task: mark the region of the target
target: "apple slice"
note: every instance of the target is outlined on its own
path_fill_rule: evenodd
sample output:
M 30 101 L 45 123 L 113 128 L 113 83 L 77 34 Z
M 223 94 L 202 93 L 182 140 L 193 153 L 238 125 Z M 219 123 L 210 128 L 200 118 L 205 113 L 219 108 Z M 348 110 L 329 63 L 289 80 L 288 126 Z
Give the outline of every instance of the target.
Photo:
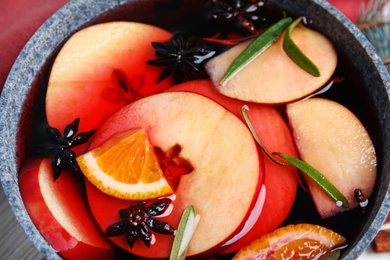
M 360 189 L 367 199 L 371 194 L 375 183 L 377 168 L 375 150 L 369 135 L 360 121 L 350 110 L 338 103 L 333 101 L 321 98 L 312 98 L 302 102 L 294 103 L 287 105 L 287 114 L 301 159 L 311 165 L 325 176 L 332 184 L 336 186 L 349 202 L 349 208 L 338 207 L 333 199 L 326 193 L 313 181 L 306 176 L 306 180 L 312 197 L 318 211 L 322 218 L 326 218 L 355 207 L 359 204 L 354 195 L 355 189 Z
M 139 98 L 157 93 L 172 85 L 173 81 L 170 77 L 157 85 L 157 80 L 164 69 L 146 64 L 148 60 L 155 59 L 155 51 L 151 45 L 152 41 L 166 41 L 172 37 L 171 33 L 154 26 L 132 22 L 121 22 L 117 21 L 90 26 L 74 34 L 64 45 L 56 58 L 51 71 L 49 79 L 46 100 L 46 112 L 49 125 L 62 131 L 68 122 L 72 122 L 76 118 L 80 118 L 79 132 L 89 131 L 97 128 L 111 114 L 132 101 Z
M 114 259 L 115 252 L 113 248 L 104 237 L 96 224 L 90 212 L 85 195 L 83 185 L 75 178 L 74 174 L 64 170 L 59 178 L 54 182 L 50 159 L 30 159 L 24 163 L 21 169 L 20 178 L 19 182 L 21 195 L 27 210 L 34 224 L 43 236 L 60 255 L 67 259 Z
M 196 228 L 188 249 L 188 256 L 206 254 L 220 249 L 222 244 L 242 229 L 244 223 L 257 200 L 260 188 L 263 182 L 263 160 L 257 149 L 254 139 L 246 126 L 234 115 L 215 102 L 198 94 L 179 92 L 158 94 L 138 100 L 121 109 L 107 120 L 96 133 L 91 143 L 90 150 L 98 147 L 114 134 L 136 128 L 142 128 L 147 131 L 150 143 L 165 152 L 176 146 L 181 148 L 179 157 L 189 162 L 193 168 L 192 172 L 182 176 L 172 199 L 173 210 L 166 221 L 176 229 L 182 213 L 187 206 L 193 205 L 200 216 L 200 220 Z M 172 237 L 157 238 L 157 233 L 155 243 L 148 249 L 138 240 L 131 251 L 124 237 L 109 237 L 117 245 L 137 255 L 152 258 L 161 258 L 168 257 L 172 246 Z M 112 223 L 113 215 L 118 222 L 118 209 L 108 211 L 103 208 L 112 207 L 101 201 L 107 201 L 107 196 L 88 188 L 88 197 L 92 211 L 100 227 L 104 230 Z M 127 207 L 132 202 L 127 202 Z
M 245 42 L 232 48 L 209 61 L 206 65 L 206 69 L 218 91 L 227 96 L 247 101 L 251 101 L 259 103 L 285 103 L 290 101 L 299 99 L 319 89 L 327 82 L 334 72 L 337 64 L 337 55 L 333 44 L 323 35 L 302 25 L 298 25 L 292 32 L 291 37 L 304 54 L 318 67 L 321 73 L 321 77 L 314 77 L 296 65 L 287 55 L 283 49 L 283 34 L 277 41 L 258 56 L 232 78 L 224 85 L 220 85 L 220 81 L 231 64 L 244 50 L 248 46 L 250 42 Z
M 248 115 L 257 133 L 265 147 L 271 152 L 280 152 L 298 157 L 298 153 L 290 129 L 275 107 L 245 102 L 227 97 L 218 92 L 214 87 L 211 81 L 207 80 L 194 80 L 168 88 L 167 91 L 186 91 L 201 94 L 215 101 L 230 111 L 243 121 L 245 121 L 240 111 L 242 106 L 246 104 L 250 107 Z M 224 253 L 230 253 L 238 250 L 245 245 L 264 234 L 268 233 L 280 226 L 287 217 L 295 200 L 297 185 L 297 178 L 298 172 L 295 167 L 282 167 L 271 161 L 268 157 L 264 156 L 265 179 L 264 180 L 266 196 L 261 215 L 249 225 L 250 229 L 247 233 L 235 241 L 225 245 Z

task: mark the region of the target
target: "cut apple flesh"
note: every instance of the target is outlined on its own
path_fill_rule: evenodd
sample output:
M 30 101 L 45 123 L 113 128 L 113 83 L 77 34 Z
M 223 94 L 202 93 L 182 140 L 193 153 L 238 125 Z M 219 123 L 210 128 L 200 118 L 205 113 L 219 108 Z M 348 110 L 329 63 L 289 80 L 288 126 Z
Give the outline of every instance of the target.
M 364 127 L 355 115 L 345 107 L 340 104 L 330 100 L 319 98 L 313 98 L 300 102 L 287 105 L 287 114 L 294 136 L 297 147 L 301 158 L 320 172 L 334 185 L 339 189 L 342 194 L 346 197 L 349 203 L 349 207 L 347 208 L 337 206 L 335 201 L 321 188 L 311 179 L 306 178 L 310 192 L 319 213 L 324 218 L 332 216 L 340 212 L 356 207 L 359 204 L 354 195 L 355 189 L 360 189 L 367 199 L 371 194 L 375 183 L 377 169 L 375 150 L 370 137 Z
M 61 256 L 67 259 L 114 259 L 115 252 L 113 248 L 104 237 L 95 223 L 93 217 L 90 212 L 84 192 L 84 188 L 74 175 L 68 171 L 64 171 L 58 179 L 54 182 L 51 167 L 51 161 L 48 159 L 32 159 L 24 164 L 21 170 L 20 181 L 20 187 L 21 195 L 27 210 L 33 222 L 42 235 Z
M 293 156 L 298 157 L 298 153 L 290 130 L 287 124 L 277 110 L 273 107 L 259 104 L 251 104 L 224 96 L 215 89 L 211 81 L 207 80 L 195 80 L 168 88 L 167 91 L 185 91 L 200 94 L 213 100 L 221 105 L 230 111 L 243 121 L 245 121 L 240 111 L 243 105 L 248 104 L 250 109 L 248 115 L 255 130 L 266 148 L 271 152 L 282 152 Z M 225 244 L 225 253 L 235 252 L 255 239 L 262 235 L 272 231 L 279 226 L 287 217 L 295 200 L 297 185 L 298 170 L 294 167 L 282 167 L 271 161 L 268 157 L 264 156 L 265 181 L 264 179 L 266 196 L 260 217 L 254 221 L 253 225 L 247 234 L 231 244 Z
M 273 44 L 240 71 L 224 85 L 219 84 L 227 69 L 251 42 L 246 42 L 236 46 L 210 60 L 206 65 L 206 69 L 218 91 L 227 96 L 242 100 L 260 103 L 285 103 L 290 101 L 299 99 L 321 88 L 330 78 L 334 73 L 337 63 L 337 55 L 334 46 L 325 36 L 302 25 L 298 25 L 292 32 L 291 37 L 305 55 L 320 69 L 321 77 L 314 77 L 295 64 L 287 55 L 283 49 L 283 35 Z
M 211 251 L 232 236 L 240 229 L 257 199 L 263 180 L 263 162 L 252 136 L 245 124 L 223 107 L 209 99 L 194 93 L 175 92 L 158 94 L 137 101 L 123 108 L 108 119 L 96 133 L 92 141 L 90 149 L 99 146 L 114 134 L 136 128 L 143 128 L 148 134 L 151 144 L 165 151 L 177 145 L 181 147 L 180 156 L 190 162 L 194 169 L 191 173 L 182 176 L 175 193 L 176 198 L 172 203 L 174 209 L 168 222 L 172 225 L 177 225 L 184 209 L 190 205 L 194 206 L 200 219 L 188 249 L 188 256 L 197 255 Z M 156 254 L 153 258 L 168 257 L 172 241 L 156 239 L 156 244 L 151 246 Z M 150 252 L 143 246 L 130 252 L 143 256 L 150 257 Z M 98 203 L 90 202 L 93 213 L 99 211 Z M 118 245 L 125 249 L 129 249 L 123 237 Z M 98 219 L 104 231 L 110 223 L 103 223 Z
M 74 34 L 65 44 L 56 58 L 51 70 L 46 97 L 46 112 L 49 125 L 63 131 L 67 123 L 71 122 L 76 118 L 80 118 L 79 132 L 83 132 L 95 129 L 111 114 L 132 101 L 141 97 L 148 96 L 160 92 L 172 84 L 170 77 L 157 85 L 157 81 L 163 69 L 146 64 L 147 60 L 155 59 L 155 52 L 150 42 L 155 41 L 165 41 L 171 39 L 171 33 L 159 28 L 150 25 L 133 22 L 109 22 L 88 27 Z
M 257 237 L 273 230 L 286 219 L 295 198 L 297 182 L 295 167 L 279 167 L 268 158 L 264 161 L 240 113 L 241 106 L 250 101 L 249 117 L 268 151 L 298 155 L 289 130 L 279 113 L 272 107 L 259 104 L 279 104 L 299 99 L 316 91 L 330 79 L 337 65 L 337 55 L 331 42 L 323 35 L 301 25 L 292 31 L 292 39 L 299 47 L 318 67 L 321 73 L 321 77 L 313 77 L 295 64 L 284 52 L 282 37 L 223 86 L 219 82 L 230 65 L 247 46 L 249 41 L 234 47 L 211 60 L 206 67 L 212 81 L 202 80 L 189 82 L 175 87 L 162 94 L 158 94 L 174 84 L 170 79 L 156 84 L 163 69 L 147 65 L 145 61 L 155 59 L 154 48 L 144 42 L 163 42 L 172 37 L 170 33 L 152 26 L 130 22 L 113 22 L 93 26 L 76 33 L 64 46 L 54 63 L 49 80 L 46 102 L 47 119 L 50 125 L 61 130 L 76 117 L 81 117 L 80 132 L 98 128 L 102 123 L 89 149 L 99 146 L 114 134 L 141 127 L 147 132 L 152 144 L 165 152 L 176 146 L 181 147 L 180 155 L 192 164 L 194 171 L 181 177 L 172 199 L 172 211 L 162 218 L 176 228 L 182 212 L 189 205 L 194 205 L 200 219 L 189 247 L 188 256 L 208 256 L 217 253 L 230 253 L 236 251 Z M 338 137 L 321 146 L 331 135 L 340 136 L 338 131 L 320 131 L 309 127 L 320 124 L 311 109 L 321 111 L 330 104 L 302 107 L 306 102 L 287 105 L 287 113 L 301 157 L 321 172 L 345 194 L 352 208 L 358 204 L 354 197 L 355 188 L 360 189 L 366 197 L 371 195 L 376 175 L 375 152 L 370 139 L 359 121 L 348 114 L 346 123 L 339 124 L 345 128 L 351 128 L 359 136 L 344 147 L 334 146 Z M 88 198 L 92 212 L 103 231 L 110 225 L 118 221 L 118 210 L 129 206 L 133 202 L 114 198 L 102 193 L 86 180 Z M 120 247 L 138 256 L 152 258 L 165 258 L 169 256 L 173 237 L 156 234 L 149 250 L 139 240 L 131 250 L 124 236 L 108 238 Z M 321 216 L 326 218 L 346 209 L 341 208 L 311 180 L 307 179 L 311 194 Z M 254 206 L 266 192 L 267 197 L 250 229 L 236 240 L 235 235 L 242 231 Z M 59 217 L 58 223 L 62 223 L 72 236 L 79 236 L 73 224 Z M 329 113 L 330 117 L 322 120 L 325 126 L 338 121 L 341 113 Z M 49 197 L 47 203 L 51 212 L 63 210 Z M 42 188 L 43 194 L 54 194 L 48 185 Z M 80 239 L 92 244 L 87 236 Z M 352 139 L 347 135 L 341 135 L 341 139 Z M 327 169 L 319 158 L 325 158 Z M 259 196 L 264 181 L 264 194 Z M 354 166 L 359 169 L 350 175 Z M 263 167 L 269 175 L 263 176 Z M 337 156 L 348 157 L 339 161 Z M 317 154 L 311 150 L 319 147 Z M 59 241 L 54 241 L 52 246 L 57 246 Z M 329 150 L 337 155 L 333 158 Z M 77 220 L 75 226 L 83 224 Z

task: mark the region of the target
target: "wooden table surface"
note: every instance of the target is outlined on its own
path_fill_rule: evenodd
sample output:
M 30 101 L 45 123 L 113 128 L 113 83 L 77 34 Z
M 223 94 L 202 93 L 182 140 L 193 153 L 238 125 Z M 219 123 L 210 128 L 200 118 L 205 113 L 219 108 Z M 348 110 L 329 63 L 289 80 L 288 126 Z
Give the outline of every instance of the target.
M 43 255 L 36 249 L 32 243 L 27 237 L 16 219 L 13 213 L 2 189 L 0 184 L 0 260 L 37 260 L 44 259 Z

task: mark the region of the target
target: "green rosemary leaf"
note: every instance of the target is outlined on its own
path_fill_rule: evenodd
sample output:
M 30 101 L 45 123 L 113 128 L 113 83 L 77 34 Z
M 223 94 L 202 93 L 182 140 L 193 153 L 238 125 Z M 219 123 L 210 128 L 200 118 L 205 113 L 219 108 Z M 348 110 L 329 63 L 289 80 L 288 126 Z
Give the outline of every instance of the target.
M 348 207 L 349 205 L 348 201 L 340 191 L 322 174 L 310 165 L 299 159 L 286 154 L 280 153 L 276 153 L 276 154 L 290 163 L 303 172 L 312 179 L 324 189 L 332 198 L 336 200 L 336 202 L 342 202 L 342 206 L 344 207 Z
M 195 224 L 196 212 L 193 205 L 187 207 L 184 211 L 177 230 L 176 233 L 170 255 L 170 260 L 181 260 L 185 259 L 188 246 L 193 234 L 195 228 Z
M 301 22 L 302 18 L 300 17 L 290 24 L 287 29 L 284 38 L 283 44 L 283 48 L 285 52 L 290 58 L 293 61 L 301 68 L 310 74 L 315 77 L 319 77 L 322 75 L 321 74 L 317 66 L 302 52 L 292 39 L 291 37 L 291 33 L 294 28 Z
M 348 200 L 344 196 L 332 183 L 327 180 L 325 176 L 308 164 L 297 158 L 281 153 L 272 153 L 284 159 L 288 164 L 282 162 L 277 159 L 270 153 L 268 151 L 264 146 L 258 136 L 248 116 L 246 111 L 250 108 L 245 105 L 241 107 L 241 112 L 248 127 L 252 135 L 264 153 L 274 162 L 281 166 L 294 166 L 300 170 L 311 178 L 319 184 L 322 189 L 326 191 L 332 198 L 336 200 L 336 203 L 342 203 L 343 208 L 349 206 Z
M 255 39 L 233 62 L 224 75 L 220 82 L 220 85 L 224 85 L 235 75 L 243 68 L 251 62 L 255 58 L 271 45 L 271 44 L 277 40 L 282 33 L 292 21 L 292 17 L 287 17 L 282 19 L 273 25 L 271 26 Z
M 241 107 L 241 114 L 242 114 L 247 125 L 252 135 L 257 143 L 265 154 L 274 162 L 282 166 L 291 166 L 291 164 L 286 164 L 282 162 L 277 159 L 271 154 L 268 151 L 264 146 L 258 136 L 250 120 L 246 111 L 249 110 L 249 107 L 245 105 Z

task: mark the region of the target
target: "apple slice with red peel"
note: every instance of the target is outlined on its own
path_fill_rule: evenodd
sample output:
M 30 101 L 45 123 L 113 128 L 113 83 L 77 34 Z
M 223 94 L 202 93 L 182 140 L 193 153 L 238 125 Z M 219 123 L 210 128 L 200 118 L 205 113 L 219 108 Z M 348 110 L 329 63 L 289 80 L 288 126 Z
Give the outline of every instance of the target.
M 227 96 L 238 99 L 252 102 L 273 104 L 284 103 L 301 98 L 321 88 L 330 78 L 333 74 L 337 64 L 337 54 L 333 45 L 324 35 L 308 28 L 302 25 L 298 25 L 291 33 L 292 39 L 305 55 L 317 66 L 321 73 L 321 77 L 314 77 L 302 69 L 289 58 L 283 49 L 283 43 L 284 33 L 279 39 L 223 85 L 220 82 L 225 73 L 233 62 L 244 50 L 250 43 L 250 41 L 242 43 L 219 55 L 207 62 L 206 69 L 218 91 Z
M 298 153 L 290 129 L 282 117 L 276 109 L 271 106 L 257 104 L 245 102 L 227 97 L 218 92 L 214 87 L 211 81 L 207 80 L 195 80 L 168 88 L 167 91 L 186 91 L 201 94 L 215 101 L 230 111 L 243 121 L 245 121 L 240 111 L 242 106 L 247 104 L 249 107 L 248 115 L 258 135 L 266 148 L 271 152 L 282 152 L 298 158 Z M 264 156 L 265 180 L 264 179 L 266 197 L 260 217 L 250 224 L 253 225 L 246 235 L 229 245 L 225 245 L 226 248 L 224 253 L 229 253 L 237 251 L 243 246 L 248 244 L 253 240 L 264 234 L 268 233 L 280 226 L 287 217 L 295 200 L 297 185 L 297 178 L 298 172 L 295 167 L 282 167 L 271 161 L 268 157 Z
M 137 201 L 124 200 L 105 194 L 85 178 L 86 188 L 88 201 L 93 215 L 102 232 L 106 231 L 109 226 L 120 221 L 121 220 L 118 211 L 122 209 L 128 209 L 132 205 L 136 205 Z M 174 236 L 168 235 L 163 235 L 152 231 L 153 242 L 149 248 L 138 238 L 135 242 L 132 249 L 128 244 L 125 235 L 107 237 L 111 242 L 120 248 L 135 256 L 139 256 L 147 258 L 156 259 L 165 258 L 169 257 L 173 242 Z M 159 217 L 158 219 L 166 222 L 176 229 L 180 219 L 180 215 L 184 209 L 170 206 L 170 207 L 164 217 Z M 175 198 L 173 195 L 169 198 Z M 171 205 L 176 204 L 173 201 Z
M 27 210 L 34 224 L 42 235 L 61 256 L 67 259 L 114 259 L 115 252 L 113 248 L 104 237 L 95 222 L 93 217 L 90 212 L 86 199 L 83 185 L 75 178 L 74 174 L 64 170 L 60 177 L 54 182 L 50 159 L 30 159 L 24 163 L 21 169 L 19 182 L 21 195 Z
M 110 117 L 98 130 L 92 140 L 90 150 L 98 147 L 116 133 L 136 128 L 142 128 L 147 131 L 150 143 L 165 152 L 178 145 L 181 149 L 179 156 L 191 164 L 193 168 L 193 172 L 181 176 L 180 181 L 174 194 L 175 198 L 172 203 L 173 209 L 166 221 L 176 229 L 181 216 L 186 206 L 193 205 L 200 216 L 200 220 L 194 233 L 187 252 L 189 256 L 215 253 L 220 250 L 222 244 L 240 231 L 258 198 L 259 192 L 263 182 L 263 159 L 250 132 L 244 123 L 230 112 L 215 102 L 201 95 L 185 92 L 169 92 L 155 95 L 141 99 L 126 106 Z M 164 239 L 156 239 L 155 243 L 149 249 L 138 240 L 131 251 L 124 237 L 115 237 L 112 241 L 122 248 L 140 256 L 155 258 L 169 257 L 170 250 L 172 246 L 172 238 L 164 235 Z M 103 195 L 92 194 L 89 187 L 88 197 L 92 211 L 97 221 L 104 231 L 110 223 L 101 214 L 102 207 L 109 207 L 101 204 Z M 118 215 L 117 208 L 112 214 Z
M 71 122 L 76 118 L 80 118 L 79 132 L 89 131 L 97 128 L 112 113 L 134 100 L 160 92 L 173 84 L 173 79 L 169 78 L 157 84 L 158 78 L 164 69 L 146 64 L 148 60 L 155 59 L 155 51 L 150 42 L 157 41 L 167 41 L 172 37 L 171 33 L 157 27 L 145 24 L 133 22 L 122 22 L 116 21 L 90 26 L 74 34 L 63 46 L 55 60 L 50 74 L 46 98 L 46 112 L 49 125 L 61 130 L 65 128 L 67 122 Z
M 375 149 L 368 133 L 360 121 L 350 110 L 338 103 L 333 101 L 321 98 L 312 98 L 304 101 L 287 105 L 287 114 L 301 159 L 311 165 L 320 172 L 345 196 L 349 203 L 349 207 L 347 208 L 337 206 L 335 200 L 330 197 L 320 186 L 311 179 L 304 175 L 314 202 L 318 211 L 322 218 L 326 218 L 336 214 L 353 208 L 359 205 L 354 194 L 356 189 L 360 190 L 366 199 L 370 196 L 374 187 L 377 171 Z

